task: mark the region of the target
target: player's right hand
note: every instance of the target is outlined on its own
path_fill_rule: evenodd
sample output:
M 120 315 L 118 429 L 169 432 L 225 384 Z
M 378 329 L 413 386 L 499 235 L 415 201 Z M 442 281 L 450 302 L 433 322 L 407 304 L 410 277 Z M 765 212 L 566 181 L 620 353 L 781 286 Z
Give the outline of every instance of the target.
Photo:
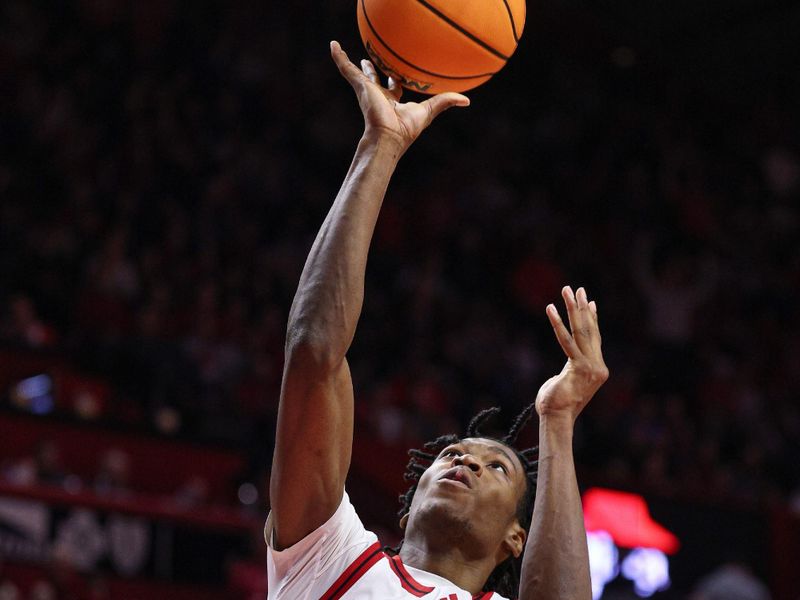
M 461 94 L 451 92 L 439 94 L 419 103 L 413 102 L 401 103 L 402 86 L 390 77 L 386 88 L 382 86 L 377 72 L 373 64 L 368 60 L 361 60 L 361 70 L 350 61 L 338 42 L 331 41 L 331 55 L 341 74 L 350 84 L 356 93 L 365 123 L 365 135 L 385 135 L 400 143 L 401 151 L 405 151 L 421 133 L 437 116 L 447 109 L 454 106 L 469 106 L 469 99 Z

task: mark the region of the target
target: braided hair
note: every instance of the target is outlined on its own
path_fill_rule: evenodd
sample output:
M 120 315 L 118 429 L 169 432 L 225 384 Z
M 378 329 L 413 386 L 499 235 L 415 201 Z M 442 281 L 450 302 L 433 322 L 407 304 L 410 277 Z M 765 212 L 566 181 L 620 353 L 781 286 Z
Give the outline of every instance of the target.
M 506 436 L 500 439 L 481 434 L 480 428 L 500 412 L 500 408 L 494 407 L 479 412 L 470 422 L 463 437 L 452 434 L 444 435 L 423 445 L 423 449 L 412 449 L 408 452 L 411 458 L 404 476 L 406 480 L 412 482 L 410 487 L 399 499 L 402 506 L 398 514 L 401 518 L 408 514 L 421 476 L 436 459 L 439 453 L 448 446 L 459 442 L 465 438 L 481 437 L 501 442 L 513 450 L 519 459 L 526 477 L 526 489 L 518 504 L 516 518 L 527 533 L 530 527 L 536 488 L 538 446 L 523 450 L 513 448 L 520 431 L 531 418 L 534 406 L 532 403 L 522 411 L 514 421 Z M 519 557 L 511 556 L 497 566 L 489 576 L 484 586 L 483 591 L 493 591 L 510 598 L 518 596 L 523 550 Z M 393 551 L 399 553 L 400 546 Z

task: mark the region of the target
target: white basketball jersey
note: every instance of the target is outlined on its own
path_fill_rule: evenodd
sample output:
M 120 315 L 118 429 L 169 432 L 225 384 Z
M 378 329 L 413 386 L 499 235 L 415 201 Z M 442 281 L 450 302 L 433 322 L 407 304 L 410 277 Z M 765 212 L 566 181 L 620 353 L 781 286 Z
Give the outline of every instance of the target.
M 411 598 L 422 598 L 426 600 L 508 600 L 494 592 L 484 592 L 474 596 L 441 577 L 403 564 L 399 556 L 391 556 L 384 552 L 375 534 L 365 529 L 349 500 L 345 492 L 341 504 L 329 520 L 296 544 L 282 551 L 275 550 L 272 545 L 273 531 L 272 514 L 268 517 L 264 534 L 268 545 L 268 600 L 407 600 Z

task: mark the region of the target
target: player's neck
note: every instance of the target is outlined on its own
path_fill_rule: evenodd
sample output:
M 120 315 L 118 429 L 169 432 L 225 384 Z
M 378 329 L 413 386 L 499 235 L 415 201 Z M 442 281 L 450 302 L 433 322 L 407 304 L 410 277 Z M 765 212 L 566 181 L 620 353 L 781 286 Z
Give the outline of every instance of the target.
M 456 546 L 450 546 L 446 549 L 434 547 L 422 540 L 406 538 L 400 550 L 400 557 L 405 565 L 443 577 L 459 587 L 473 594 L 479 593 L 495 566 L 493 557 L 472 558 L 467 556 Z

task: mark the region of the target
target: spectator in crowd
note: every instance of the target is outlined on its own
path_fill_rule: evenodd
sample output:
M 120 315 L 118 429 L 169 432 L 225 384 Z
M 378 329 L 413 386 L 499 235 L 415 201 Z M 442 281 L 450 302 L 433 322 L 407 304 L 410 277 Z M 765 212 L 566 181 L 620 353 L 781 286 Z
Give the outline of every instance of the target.
M 632 273 L 646 305 L 646 328 L 652 344 L 649 363 L 645 368 L 648 387 L 654 391 L 663 392 L 691 392 L 697 361 L 693 348 L 693 340 L 698 309 L 706 303 L 713 294 L 716 283 L 716 273 L 713 260 L 700 265 L 683 249 L 666 249 L 654 268 L 654 239 L 643 235 L 634 247 Z
M 103 495 L 125 495 L 130 493 L 130 457 L 127 452 L 117 448 L 110 448 L 101 454 L 98 468 L 93 481 L 93 488 L 96 493 Z
M 176 491 L 173 496 L 175 503 L 179 506 L 185 508 L 192 508 L 202 506 L 208 503 L 209 497 L 209 486 L 208 482 L 205 478 L 198 476 L 192 476 L 185 481 Z
M 757 578 L 746 564 L 739 562 L 730 562 L 720 566 L 711 573 L 701 579 L 697 584 L 689 600 L 771 600 L 771 596 L 765 584 Z
M 36 581 L 32 587 L 29 594 L 29 600 L 58 600 L 56 589 L 49 581 Z
M 60 486 L 80 484 L 76 477 L 68 472 L 62 463 L 61 452 L 57 444 L 51 440 L 43 440 L 37 444 L 33 454 L 14 459 L 5 461 L 2 467 L 2 476 L 6 480 L 19 485 L 45 485 Z
M 5 577 L 3 563 L 3 557 L 0 555 L 0 600 L 20 600 L 20 591 L 16 584 Z
M 55 330 L 43 322 L 37 313 L 32 299 L 24 294 L 16 294 L 9 300 L 7 314 L 0 328 L 3 338 L 13 343 L 17 343 L 28 348 L 45 348 L 53 346 L 57 340 L 57 336 Z
M 64 484 L 68 475 L 64 468 L 59 447 L 52 441 L 45 440 L 39 443 L 35 452 L 37 474 L 36 478 L 39 483 L 49 485 L 60 486 Z
M 9 581 L 2 581 L 0 584 L 0 600 L 21 600 L 21 595 L 19 589 L 13 582 Z

